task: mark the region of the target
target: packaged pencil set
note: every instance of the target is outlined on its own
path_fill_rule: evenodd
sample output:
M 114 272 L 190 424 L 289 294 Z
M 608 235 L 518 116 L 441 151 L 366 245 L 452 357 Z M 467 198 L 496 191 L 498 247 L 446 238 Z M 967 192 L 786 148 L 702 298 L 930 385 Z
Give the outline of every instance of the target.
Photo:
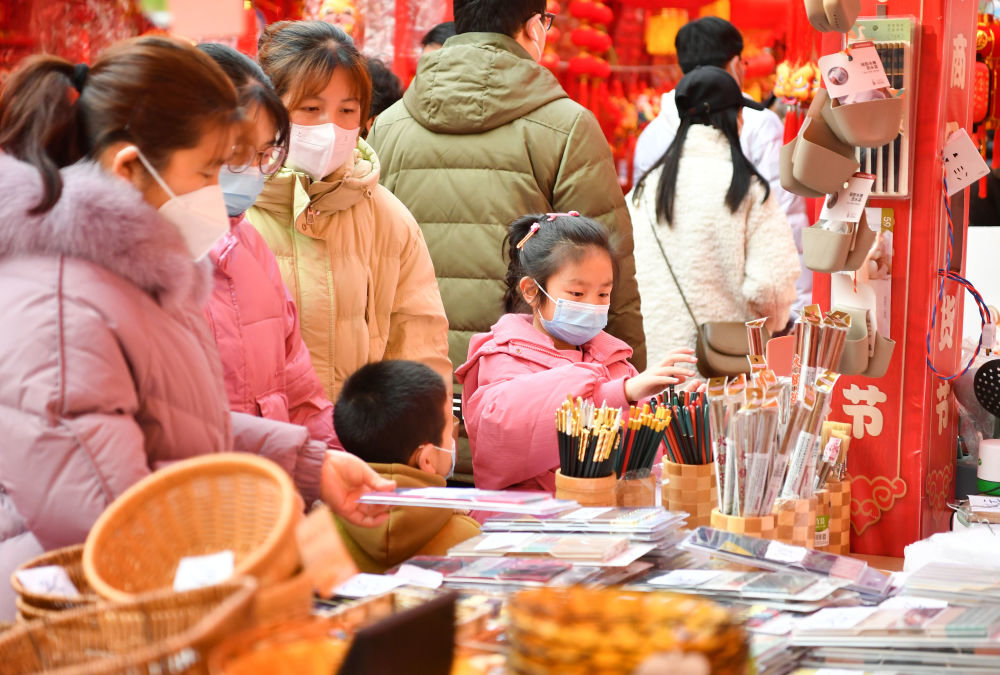
M 756 370 L 749 379 L 744 374 L 733 379 L 717 378 L 709 381 L 707 392 L 707 415 L 709 423 L 712 455 L 717 465 L 718 510 L 721 514 L 746 518 L 771 514 L 779 499 L 810 499 L 842 457 L 838 454 L 831 459 L 821 444 L 825 422 L 839 374 L 823 369 L 813 385 L 805 388 L 803 396 L 791 405 L 790 382 L 779 380 L 769 369 Z

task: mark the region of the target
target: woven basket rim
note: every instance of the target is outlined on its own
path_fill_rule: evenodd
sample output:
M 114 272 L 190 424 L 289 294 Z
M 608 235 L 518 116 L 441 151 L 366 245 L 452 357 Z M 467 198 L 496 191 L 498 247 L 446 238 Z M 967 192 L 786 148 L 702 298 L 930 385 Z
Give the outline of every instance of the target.
M 151 494 L 155 494 L 176 481 L 179 477 L 204 478 L 207 471 L 221 472 L 227 468 L 237 471 L 248 471 L 274 479 L 283 493 L 298 494 L 289 475 L 275 462 L 258 456 L 245 453 L 228 452 L 208 454 L 179 462 L 151 474 L 128 489 L 111 504 L 100 516 L 89 533 L 84 545 L 83 566 L 85 577 L 99 596 L 113 601 L 124 602 L 140 595 L 121 590 L 103 579 L 98 572 L 96 563 L 98 548 L 106 536 L 114 536 L 113 532 L 107 532 L 123 511 L 127 512 L 135 509 Z M 294 499 L 284 499 L 275 525 L 266 538 L 254 552 L 238 563 L 233 576 L 238 577 L 254 567 L 286 539 L 293 525 L 298 501 Z
M 83 543 L 71 546 L 52 550 L 46 552 L 19 565 L 11 575 L 10 582 L 13 589 L 24 602 L 33 608 L 46 609 L 48 604 L 64 604 L 69 603 L 82 604 L 95 602 L 99 596 L 93 592 L 81 592 L 79 598 L 72 598 L 60 595 L 35 593 L 27 590 L 17 577 L 18 572 L 29 569 L 49 565 L 65 566 L 58 561 L 79 554 L 82 562 Z
M 96 658 L 90 661 L 48 671 L 56 675 L 80 675 L 95 673 L 116 673 L 138 665 L 151 663 L 195 645 L 232 616 L 249 609 L 258 587 L 256 579 L 243 575 L 214 586 L 178 593 L 168 590 L 159 590 L 135 596 L 126 602 L 101 602 L 93 606 L 60 612 L 54 616 L 16 625 L 0 635 L 0 654 L 4 645 L 29 635 L 33 632 L 50 630 L 66 623 L 73 623 L 104 612 L 125 611 L 139 608 L 149 603 L 173 597 L 182 598 L 213 593 L 222 589 L 231 591 L 207 611 L 188 628 L 155 643 L 129 652 Z

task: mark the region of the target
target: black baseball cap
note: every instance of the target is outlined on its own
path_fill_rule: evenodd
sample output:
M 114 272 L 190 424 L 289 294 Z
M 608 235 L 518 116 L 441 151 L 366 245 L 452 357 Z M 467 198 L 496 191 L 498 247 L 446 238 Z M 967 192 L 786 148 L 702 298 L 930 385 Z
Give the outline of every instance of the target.
M 746 107 L 758 110 L 765 110 L 763 105 L 743 95 L 737 82 L 726 70 L 715 66 L 699 66 L 686 74 L 677 85 L 675 91 L 675 102 L 680 118 L 704 115 L 733 108 Z

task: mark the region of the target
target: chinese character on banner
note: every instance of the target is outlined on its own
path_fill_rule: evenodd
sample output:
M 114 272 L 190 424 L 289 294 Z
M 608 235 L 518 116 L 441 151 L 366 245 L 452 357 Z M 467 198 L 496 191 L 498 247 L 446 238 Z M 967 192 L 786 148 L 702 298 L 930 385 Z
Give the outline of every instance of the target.
M 966 47 L 969 45 L 963 33 L 958 33 L 953 40 L 952 70 L 951 85 L 952 88 L 965 89 L 967 67 L 966 58 Z
M 941 328 L 938 346 L 939 351 L 952 348 L 954 340 L 953 335 L 955 323 L 957 304 L 955 296 L 951 295 L 945 295 L 941 309 Z
M 888 400 L 887 395 L 879 390 L 875 385 L 869 385 L 864 391 L 854 384 L 844 392 L 844 396 L 852 405 L 843 405 L 844 413 L 852 418 L 853 424 L 853 438 L 860 439 L 867 435 L 876 437 L 882 434 L 884 420 L 882 412 L 878 409 L 877 405 Z
M 936 410 L 938 417 L 938 436 L 942 435 L 947 427 L 949 414 L 949 395 L 951 391 L 951 387 L 949 382 L 943 381 L 937 389 L 936 394 L 937 401 Z

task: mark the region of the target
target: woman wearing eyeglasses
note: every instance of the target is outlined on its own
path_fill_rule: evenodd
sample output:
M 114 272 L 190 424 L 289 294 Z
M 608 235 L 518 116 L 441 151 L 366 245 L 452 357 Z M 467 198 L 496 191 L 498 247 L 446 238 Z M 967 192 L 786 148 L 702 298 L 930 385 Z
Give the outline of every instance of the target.
M 246 120 L 235 157 L 221 171 L 219 177 L 232 227 L 208 254 L 214 266 L 214 290 L 204 310 L 222 358 L 228 402 L 232 410 L 305 426 L 313 439 L 329 444 L 334 442 L 332 410 L 300 334 L 297 309 L 282 280 L 277 261 L 264 240 L 243 215 L 257 199 L 267 179 L 281 168 L 288 148 L 290 126 L 287 112 L 267 77 L 256 63 L 233 49 L 219 44 L 203 44 L 198 47 L 217 62 L 235 84 Z

